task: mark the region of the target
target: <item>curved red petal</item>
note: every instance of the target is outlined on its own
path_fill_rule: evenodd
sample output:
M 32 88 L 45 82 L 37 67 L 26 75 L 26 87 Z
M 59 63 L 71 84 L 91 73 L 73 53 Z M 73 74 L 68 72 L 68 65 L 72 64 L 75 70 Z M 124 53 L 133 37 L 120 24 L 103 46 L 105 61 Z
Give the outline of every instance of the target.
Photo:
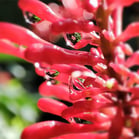
M 62 3 L 67 12 L 70 13 L 69 16 L 73 15 L 71 16 L 74 18 L 80 18 L 82 16 L 83 12 L 83 10 L 81 6 L 80 5 L 80 0 L 69 0 L 71 1 L 67 0 L 69 1 L 65 0 L 61 0 Z
M 133 99 L 138 99 L 139 97 L 139 92 L 138 94 L 139 90 L 139 87 L 133 87 L 129 89 L 129 92 L 131 92 L 133 96 L 132 95 Z
M 119 139 L 121 135 L 123 126 L 124 126 L 124 123 L 123 112 L 121 108 L 117 108 L 117 112 L 113 120 L 112 121 L 111 128 L 110 126 L 109 133 L 109 139 Z
M 52 23 L 51 30 L 52 32 L 56 33 L 60 33 L 64 32 L 68 33 L 81 32 L 88 32 L 97 31 L 98 33 L 99 29 L 99 28 L 92 23 L 94 22 L 88 21 L 80 21 L 69 19 L 65 20 Z
M 60 72 L 71 75 L 72 72 L 77 71 L 86 72 L 90 72 L 91 75 L 92 71 L 84 66 L 76 64 L 55 64 L 50 67 L 54 69 L 55 69 Z
M 0 53 L 8 54 L 21 58 L 26 60 L 24 56 L 24 53 L 25 49 L 21 47 L 22 48 L 18 48 L 14 46 L 14 44 L 7 40 L 0 40 Z
M 30 12 L 34 14 L 43 20 L 53 21 L 60 20 L 61 18 L 53 12 L 51 8 L 42 2 L 38 0 L 19 0 L 18 5 L 24 12 Z
M 122 41 L 123 42 L 128 40 L 134 37 L 135 37 L 139 36 L 139 22 L 135 22 L 133 23 L 132 23 L 129 25 L 127 27 L 122 33 L 119 37 L 118 35 L 118 38 L 114 41 L 118 42 Z
M 127 59 L 125 63 L 126 67 L 131 67 L 137 65 L 139 65 L 139 51 L 134 52 L 128 59 Z
M 69 124 L 56 121 L 47 121 L 43 122 L 37 123 L 26 128 L 24 130 L 21 136 L 21 139 L 46 139 L 59 136 L 61 135 L 73 133 L 90 132 L 105 130 L 109 128 L 109 123 L 97 124 Z
M 90 1 L 92 0 L 84 0 L 80 1 L 82 2 L 82 7 L 88 11 L 94 13 L 97 9 L 99 5 L 100 0 Z
M 75 102 L 74 104 L 66 109 L 62 112 L 62 116 L 66 118 L 69 118 L 84 112 L 93 112 L 100 109 L 101 108 L 108 106 L 111 106 L 111 102 L 110 104 L 106 99 L 102 98 L 99 98 L 99 95 L 98 98 L 98 99 L 87 100 Z
M 113 0 L 115 1 L 111 0 L 108 0 L 108 1 L 110 5 L 108 5 L 112 8 L 110 9 L 114 9 L 120 6 L 122 7 L 127 6 L 129 6 L 136 2 L 139 2 L 139 0 Z
M 58 47 L 59 46 L 53 45 L 54 46 L 50 45 L 38 44 L 33 44 L 32 46 L 27 49 L 26 50 L 25 54 L 26 58 L 30 60 L 30 61 L 37 62 L 46 62 L 48 64 L 73 64 L 88 65 L 92 65 L 97 63 L 100 62 L 104 63 L 104 60 L 98 56 L 92 55 L 88 52 L 80 51 L 70 50 Z
M 69 91 L 68 86 L 62 84 L 54 85 L 50 85 L 46 82 L 45 82 L 41 84 L 39 88 L 39 91 L 41 95 L 46 96 L 53 96 L 58 98 L 61 99 L 65 100 L 70 101 L 69 96 Z
M 68 107 L 63 103 L 59 101 L 53 99 L 47 98 L 41 98 L 40 100 L 39 98 L 38 105 L 39 109 L 45 112 L 47 112 L 57 115 L 61 116 L 62 111 Z
M 11 41 L 20 45 L 25 45 L 26 47 L 30 46 L 34 43 L 39 43 L 53 45 L 43 40 L 36 35 L 31 31 L 25 28 L 18 25 L 15 25 L 10 23 L 4 22 L 0 22 L 0 28 L 1 26 L 0 33 L 0 39 L 7 39 Z
M 80 133 L 76 134 L 69 134 L 54 138 L 51 139 L 79 139 L 77 138 L 82 139 L 107 139 L 107 135 L 108 137 L 107 133 L 103 133 L 99 134 L 95 133 Z

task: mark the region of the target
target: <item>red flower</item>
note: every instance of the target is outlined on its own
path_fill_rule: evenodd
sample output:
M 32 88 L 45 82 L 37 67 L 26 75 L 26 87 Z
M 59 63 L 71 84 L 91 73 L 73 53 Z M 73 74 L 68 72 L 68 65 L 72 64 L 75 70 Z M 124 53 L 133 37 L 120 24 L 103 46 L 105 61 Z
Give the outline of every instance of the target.
M 26 20 L 31 24 L 34 32 L 19 26 L 8 23 L 1 22 L 0 39 L 0 52 L 16 56 L 33 63 L 37 74 L 44 77 L 46 81 L 40 85 L 39 90 L 40 94 L 45 97 L 54 97 L 57 99 L 47 98 L 41 98 L 38 102 L 38 106 L 42 111 L 51 113 L 60 116 L 68 122 L 64 123 L 57 121 L 47 121 L 38 123 L 25 128 L 21 137 L 21 139 L 44 139 L 48 138 L 57 139 L 82 138 L 107 139 L 126 139 L 138 137 L 139 123 L 138 121 L 139 117 L 139 86 L 139 71 L 133 71 L 129 68 L 139 65 L 139 51 L 133 52 L 132 48 L 124 42 L 139 35 L 139 22 L 132 23 L 123 31 L 121 30 L 122 12 L 124 6 L 128 6 L 139 0 L 131 0 L 127 1 L 123 0 L 108 0 L 104 1 L 98 0 L 94 1 L 88 0 L 61 0 L 61 6 L 53 3 L 47 5 L 38 0 L 19 0 L 18 4 L 21 9 L 22 10 Z M 53 44 L 49 41 L 56 41 L 61 35 L 65 39 L 66 45 L 70 46 L 75 50 L 70 50 Z M 89 51 L 77 50 L 86 46 L 88 43 L 91 48 Z M 72 105 L 69 106 L 58 100 L 63 100 L 68 102 Z M 35 34 L 36 32 L 40 37 Z

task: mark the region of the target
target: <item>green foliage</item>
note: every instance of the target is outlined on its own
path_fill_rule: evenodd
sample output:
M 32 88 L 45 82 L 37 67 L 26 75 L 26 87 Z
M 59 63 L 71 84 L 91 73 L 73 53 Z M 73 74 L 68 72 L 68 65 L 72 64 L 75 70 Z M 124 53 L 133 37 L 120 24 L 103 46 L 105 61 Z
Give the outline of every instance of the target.
M 38 111 L 36 103 L 38 98 L 38 96 L 34 94 L 32 95 L 27 92 L 23 87 L 18 80 L 12 79 L 14 80 L 10 80 L 6 85 L 4 84 L 0 84 L 0 139 L 18 139 L 22 130 L 27 126 L 35 122 L 38 117 L 38 115 L 39 111 Z M 12 135 L 13 137 L 13 138 L 11 137 Z

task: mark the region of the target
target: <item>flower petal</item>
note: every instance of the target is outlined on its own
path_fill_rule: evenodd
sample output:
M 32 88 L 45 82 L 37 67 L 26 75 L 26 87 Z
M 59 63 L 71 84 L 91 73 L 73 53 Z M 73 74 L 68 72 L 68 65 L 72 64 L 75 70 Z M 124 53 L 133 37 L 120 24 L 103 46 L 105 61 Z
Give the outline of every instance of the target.
M 41 95 L 46 96 L 53 96 L 58 98 L 61 99 L 65 100 L 70 101 L 69 96 L 69 91 L 68 86 L 61 84 L 54 85 L 50 85 L 46 82 L 45 82 L 41 84 L 39 88 L 39 91 Z
M 39 109 L 43 110 L 42 111 L 51 113 L 57 115 L 61 116 L 62 111 L 68 107 L 63 103 L 59 101 L 53 99 L 47 98 L 41 98 L 40 100 L 39 98 L 38 105 Z
M 63 73 L 70 75 L 71 75 L 72 72 L 77 71 L 86 72 L 90 72 L 90 74 L 93 74 L 93 72 L 89 69 L 84 66 L 76 64 L 55 64 L 51 66 L 51 68 Z
M 123 51 L 127 56 L 128 54 L 128 56 L 133 54 L 133 50 L 131 46 L 129 44 L 125 43 L 121 43 L 120 46 Z
M 92 111 L 94 112 L 86 112 L 76 115 L 76 117 L 78 117 L 80 119 L 86 120 L 87 122 L 94 123 L 102 123 L 110 121 L 111 117 L 103 113 L 96 111 Z
M 38 0 L 19 0 L 18 5 L 23 11 L 24 12 L 30 12 L 35 15 L 42 19 L 43 20 L 53 21 L 52 22 L 54 21 L 62 19 L 61 18 L 53 12 L 51 8 L 42 2 Z
M 60 136 L 61 135 L 73 133 L 90 132 L 104 130 L 109 128 L 109 123 L 97 124 L 69 124 L 56 121 L 47 121 L 43 122 L 37 123 L 26 128 L 24 130 L 21 136 L 21 139 L 48 139 L 54 137 Z
M 136 2 L 139 2 L 139 0 L 108 0 L 108 1 L 110 5 L 109 5 L 111 9 L 114 9 L 120 6 L 122 7 L 127 6 L 129 6 Z
M 69 134 L 54 138 L 51 139 L 78 139 L 76 138 L 83 139 L 107 139 L 107 133 L 103 133 L 99 134 L 95 133 L 80 133 L 76 134 Z
M 61 0 L 64 7 L 69 14 L 70 12 L 70 16 L 72 16 L 74 18 L 78 18 L 82 16 L 83 10 L 80 5 L 80 0 L 71 0 L 69 1 L 65 0 Z
M 98 96 L 96 96 L 96 98 L 91 99 L 93 100 L 84 100 L 75 102 L 74 104 L 66 109 L 62 112 L 63 117 L 68 118 L 69 118 L 84 112 L 91 112 L 101 109 L 99 108 L 103 108 L 107 106 L 111 106 L 112 104 L 106 99 L 102 97 Z
M 121 42 L 119 41 L 123 42 L 128 40 L 134 37 L 135 37 L 139 36 L 139 22 L 135 22 L 133 23 L 132 23 L 129 25 L 127 27 L 123 32 L 121 35 L 119 35 L 115 41 L 117 42 Z
M 34 44 L 26 50 L 25 54 L 26 58 L 30 60 L 30 61 L 37 62 L 46 62 L 48 64 L 73 64 L 88 65 L 92 65 L 97 63 L 100 62 L 104 63 L 104 60 L 101 58 L 95 55 L 91 55 L 89 52 L 81 51 L 70 50 L 59 47 L 55 45 L 52 46 L 52 43 L 51 45 L 37 44 L 38 43 Z
M 99 31 L 99 28 L 92 23 L 94 22 L 88 21 L 80 21 L 69 19 L 65 20 L 52 23 L 51 30 L 52 32 L 56 33 L 60 33 L 64 32 L 68 33 L 81 32 L 86 32 Z
M 25 59 L 24 54 L 25 49 L 21 47 L 22 48 L 18 47 L 15 47 L 13 43 L 7 40 L 0 40 L 0 53 L 9 54 L 20 58 Z
M 133 96 L 134 99 L 138 99 L 139 97 L 139 87 L 133 87 L 129 89 L 129 92 L 131 92 Z
M 94 13 L 97 9 L 99 5 L 99 2 L 101 1 L 97 0 L 94 1 L 90 0 L 82 0 L 81 3 L 82 3 L 82 7 L 88 11 Z
M 119 139 L 121 135 L 123 126 L 124 124 L 123 113 L 121 108 L 117 108 L 117 112 L 113 120 L 112 121 L 111 128 L 110 126 L 109 133 L 109 139 Z
M 134 52 L 128 59 L 127 59 L 125 63 L 126 67 L 131 67 L 137 65 L 139 65 L 139 51 Z
M 40 43 L 52 45 L 52 44 L 49 43 L 43 40 L 36 35 L 31 31 L 23 27 L 9 23 L 5 22 L 0 22 L 0 28 L 1 26 L 0 33 L 0 39 L 7 39 L 11 41 L 20 45 L 25 45 L 27 47 L 33 44 L 34 43 Z

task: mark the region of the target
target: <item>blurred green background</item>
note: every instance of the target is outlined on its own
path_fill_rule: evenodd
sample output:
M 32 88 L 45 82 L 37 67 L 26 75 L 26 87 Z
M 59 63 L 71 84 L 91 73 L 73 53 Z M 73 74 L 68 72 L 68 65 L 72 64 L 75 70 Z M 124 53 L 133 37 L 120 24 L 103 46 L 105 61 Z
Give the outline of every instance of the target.
M 54 117 L 53 115 L 49 114 L 45 114 L 39 111 L 36 104 L 37 104 L 37 100 L 39 99 L 38 87 L 44 79 L 40 77 L 38 77 L 35 73 L 33 65 L 22 60 L 14 57 L 2 54 L 0 54 L 0 139 L 19 139 L 20 137 L 21 132 L 23 128 L 37 121 L 39 121 L 56 118 L 58 119 L 60 117 Z M 17 5 L 17 0 L 0 0 L 0 21 L 12 22 L 13 23 L 28 27 L 27 26 L 25 22 L 21 12 Z M 139 21 L 139 4 L 135 4 L 128 8 L 125 8 L 124 13 L 124 18 L 123 22 L 124 24 L 124 28 L 130 23 L 133 21 Z M 139 49 L 139 39 L 137 38 L 130 40 L 129 43 L 133 46 L 135 50 Z M 42 0 L 46 2 L 48 3 L 53 1 L 51 0 Z
M 36 122 L 39 118 L 40 111 L 38 110 L 37 105 L 37 101 L 39 98 L 38 87 L 41 82 L 42 79 L 35 74 L 33 65 L 22 60 L 14 57 L 2 54 L 0 54 L 0 139 L 20 139 L 20 135 L 24 127 Z M 26 26 L 26 24 L 23 17 L 21 12 L 17 5 L 17 0 L 0 0 L 0 21 L 13 22 L 11 23 L 19 24 L 23 26 Z

